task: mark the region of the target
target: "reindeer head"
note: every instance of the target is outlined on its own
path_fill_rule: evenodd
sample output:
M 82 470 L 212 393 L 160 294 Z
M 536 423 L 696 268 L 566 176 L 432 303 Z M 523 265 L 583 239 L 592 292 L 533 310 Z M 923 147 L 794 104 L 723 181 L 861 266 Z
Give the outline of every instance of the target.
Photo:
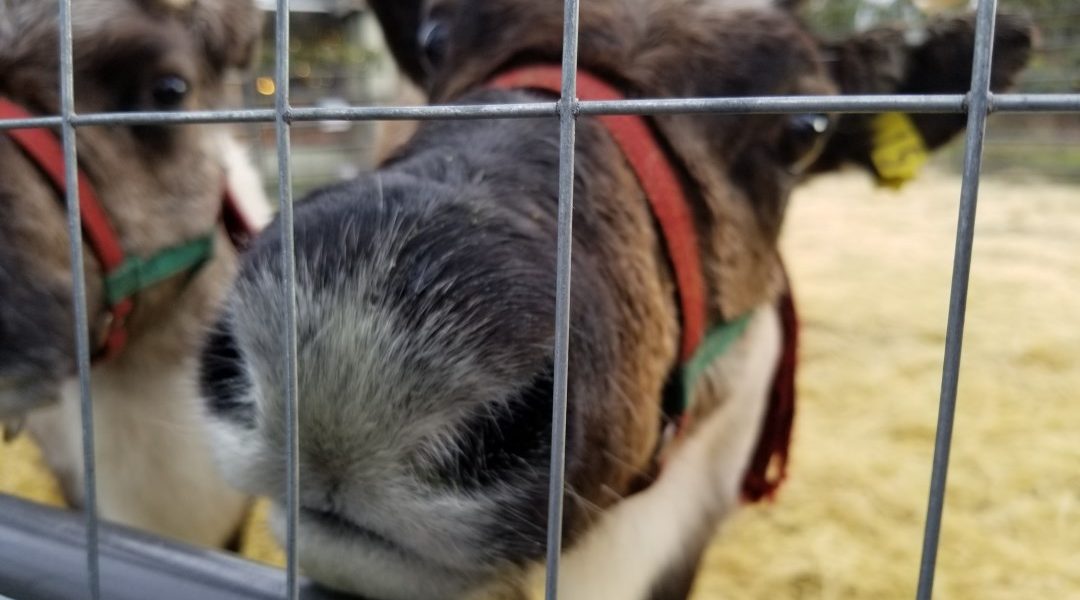
M 966 92 L 970 83 L 974 25 L 972 17 L 934 20 L 918 36 L 897 27 L 884 27 L 840 40 L 818 40 L 792 12 L 802 2 L 769 0 L 582 2 L 578 64 L 623 86 L 630 97 L 702 97 L 831 94 L 921 94 Z M 873 172 L 874 115 L 719 116 L 659 116 L 653 119 L 695 180 L 733 180 L 736 198 L 714 198 L 708 205 L 737 230 L 722 233 L 733 238 L 722 243 L 746 256 L 720 258 L 728 272 L 713 275 L 737 280 L 721 291 L 726 315 L 738 314 L 759 300 L 761 291 L 776 289 L 775 242 L 790 189 L 807 176 L 854 164 Z M 436 102 L 450 101 L 502 70 L 532 61 L 560 62 L 562 11 L 560 2 L 522 3 L 429 0 L 422 2 L 371 2 L 386 27 L 388 43 L 403 72 Z M 1015 15 L 1001 15 L 996 30 L 992 90 L 1007 89 L 1028 59 L 1032 36 L 1030 21 Z M 964 115 L 908 115 L 930 152 L 952 139 L 965 125 Z
M 246 66 L 253 57 L 260 25 L 259 11 L 247 0 L 84 0 L 72 3 L 75 112 L 164 111 L 213 108 L 222 101 L 224 76 L 232 68 Z M 74 372 L 71 276 L 63 195 L 8 135 L 0 134 L 0 301 L 0 418 L 52 399 L 59 383 Z M 224 179 L 222 130 L 209 126 L 134 125 L 79 128 L 77 149 L 80 169 L 88 176 L 127 256 L 143 257 L 213 231 L 221 208 Z M 58 6 L 56 0 L 6 0 L 0 3 L 0 95 L 34 115 L 60 114 Z M 198 325 L 210 302 L 208 287 L 221 289 L 224 272 L 217 266 L 201 271 L 192 282 L 180 276 L 139 295 L 127 326 L 133 343 L 150 338 L 153 343 L 141 354 L 159 359 L 188 353 L 197 339 Z M 86 251 L 86 273 L 92 345 L 101 339 L 107 326 L 101 269 L 93 252 Z M 169 334 L 154 339 L 146 332 L 167 327 Z
M 550 444 L 558 154 L 558 123 L 551 119 L 429 122 L 376 173 L 317 192 L 297 207 L 301 563 L 310 575 L 329 584 L 377 598 L 455 597 L 508 584 L 543 559 Z M 660 436 L 661 402 L 678 361 L 679 317 L 672 275 L 641 188 L 607 131 L 592 117 L 578 119 L 571 303 L 565 547 L 574 553 L 635 488 L 635 476 L 650 470 Z M 582 3 L 580 65 L 638 97 L 738 96 L 965 90 L 971 75 L 962 57 L 971 55 L 971 22 L 958 20 L 933 26 L 923 42 L 910 46 L 900 32 L 876 32 L 830 45 L 817 40 L 786 7 L 762 0 L 594 0 Z M 808 174 L 846 162 L 860 163 L 867 146 L 850 141 L 871 129 L 860 117 L 694 115 L 660 116 L 650 120 L 688 189 L 700 241 L 709 316 L 714 323 L 755 311 L 765 315 L 783 285 L 776 238 L 791 188 Z M 280 363 L 284 280 L 276 225 L 259 240 L 244 260 L 237 286 L 204 357 L 203 385 L 222 463 L 231 477 L 248 490 L 280 497 L 283 487 L 284 377 Z M 374 2 L 401 63 L 436 102 L 527 102 L 545 98 L 534 90 L 490 90 L 485 83 L 519 64 L 559 61 L 562 37 L 562 3 L 532 0 L 436 0 L 429 3 Z M 701 422 L 743 388 L 743 373 L 771 371 L 767 317 L 748 327 L 754 340 L 736 349 L 738 369 L 713 370 L 695 395 Z M 998 84 L 1011 79 L 1028 51 L 1028 31 L 1021 21 L 1005 20 L 999 30 Z M 672 494 L 705 496 L 714 515 L 737 491 L 713 483 L 711 465 L 702 466 L 700 486 Z M 917 122 L 931 147 L 960 130 L 952 123 Z M 679 514 L 700 537 L 715 516 Z M 759 425 L 751 414 L 735 434 L 750 438 Z M 678 464 L 697 433 L 693 429 L 668 464 Z M 649 596 L 647 583 L 623 598 Z

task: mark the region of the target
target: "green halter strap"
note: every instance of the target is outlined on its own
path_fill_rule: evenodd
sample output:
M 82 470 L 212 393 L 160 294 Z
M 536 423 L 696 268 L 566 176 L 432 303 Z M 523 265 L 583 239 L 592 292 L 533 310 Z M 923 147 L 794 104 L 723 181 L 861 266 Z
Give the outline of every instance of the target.
M 165 280 L 185 272 L 194 272 L 213 256 L 214 234 L 207 234 L 188 242 L 163 249 L 148 258 L 133 256 L 126 257 L 123 263 L 105 276 L 105 292 L 107 302 L 111 305 L 117 304 L 128 298 Z
M 680 428 L 692 405 L 697 383 L 712 363 L 726 353 L 745 331 L 750 321 L 752 313 L 748 313 L 731 320 L 714 326 L 706 331 L 699 345 L 689 359 L 680 366 L 676 375 L 677 390 L 673 393 L 666 395 L 663 408 L 665 415 L 674 420 L 673 425 Z

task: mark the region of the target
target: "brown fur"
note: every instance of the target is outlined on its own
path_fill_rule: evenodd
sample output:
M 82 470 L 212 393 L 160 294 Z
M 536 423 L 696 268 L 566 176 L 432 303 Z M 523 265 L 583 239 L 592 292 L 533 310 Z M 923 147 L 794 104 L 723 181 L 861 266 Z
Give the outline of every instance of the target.
M 172 9 L 150 2 L 137 3 L 117 0 L 77 4 L 75 11 L 76 112 L 85 113 L 128 109 L 117 102 L 117 86 L 149 83 L 112 80 L 123 76 L 109 70 L 166 71 L 182 74 L 197 87 L 183 109 L 209 109 L 221 101 L 223 69 L 248 64 L 259 21 L 257 13 L 240 2 L 206 3 L 172 18 Z M 143 257 L 211 231 L 218 219 L 225 176 L 212 126 L 165 127 L 151 133 L 149 143 L 130 128 L 91 127 L 78 130 L 79 166 L 87 173 L 128 253 Z M 129 327 L 133 350 L 119 360 L 169 360 L 194 352 L 202 328 L 233 267 L 228 241 L 219 235 L 216 259 L 191 282 L 178 278 L 140 294 Z M 56 193 L 5 138 L 0 163 L 5 166 L 2 185 L 16 203 L 2 208 L 27 263 L 24 270 L 66 287 L 69 275 L 65 216 Z M 42 115 L 59 112 L 55 19 L 37 15 L 53 14 L 45 2 L 31 11 L 21 5 L 11 11 L 29 21 L 16 21 L 15 27 L 30 27 L 19 35 L 4 39 L 0 50 L 0 93 Z M 99 266 L 92 252 L 86 252 L 89 313 L 92 317 L 92 339 L 100 338 L 104 308 Z M 106 28 L 79 27 L 92 17 L 82 10 L 110 11 L 92 19 L 107 24 Z M 201 39 L 187 33 L 192 21 L 204 31 Z M 195 46 L 201 41 L 208 53 Z
M 949 19 L 932 24 L 928 42 L 913 52 L 898 29 L 884 27 L 845 41 L 824 45 L 788 14 L 799 2 L 779 2 L 776 10 L 732 10 L 723 2 L 664 1 L 658 2 L 584 2 L 580 7 L 579 65 L 623 85 L 628 97 L 687 97 L 834 94 L 963 92 L 969 79 L 973 24 L 971 19 Z M 773 116 L 692 115 L 659 115 L 651 118 L 700 198 L 697 206 L 712 319 L 732 318 L 775 299 L 785 283 L 776 245 L 789 192 L 801 179 L 775 167 L 768 153 L 781 133 Z M 501 69 L 538 59 L 557 63 L 561 54 L 562 8 L 559 3 L 497 1 L 485 6 L 458 0 L 427 0 L 422 10 L 397 9 L 379 14 L 397 42 L 391 48 L 410 77 L 425 83 L 433 103 L 447 102 L 480 85 Z M 465 31 L 452 37 L 443 66 L 426 76 L 414 68 L 416 61 L 397 29 L 419 26 L 425 15 L 443 15 L 450 27 Z M 993 88 L 1006 88 L 1026 62 L 1032 33 L 1025 19 L 1005 15 L 999 22 Z M 837 168 L 844 161 L 868 166 L 869 116 L 840 116 L 840 134 L 811 169 L 816 172 Z M 962 116 L 918 115 L 914 117 L 932 150 L 953 137 L 963 126 Z M 696 413 L 708 413 L 722 395 L 702 391 Z M 629 242 L 609 250 L 619 257 L 646 240 L 618 238 Z
M 515 589 L 543 561 L 550 449 L 559 157 L 559 124 L 552 118 L 427 121 L 373 173 L 311 193 L 295 210 L 301 485 L 300 557 L 304 570 L 323 583 L 376 598 L 461 597 L 470 591 Z M 665 469 L 648 490 L 637 486 L 655 472 L 664 396 L 679 373 L 677 350 L 682 335 L 671 270 L 642 189 L 611 137 L 596 117 L 577 119 L 573 218 L 563 565 L 570 596 L 641 598 L 685 595 L 710 528 L 738 504 L 740 486 L 764 413 L 769 384 L 780 352 L 780 323 L 774 307 L 784 281 L 777 243 L 790 193 L 829 138 L 826 132 L 805 143 L 806 120 L 786 115 L 693 115 L 649 118 L 686 189 L 701 244 L 710 326 L 750 312 L 746 333 L 710 368 L 695 391 L 695 425 L 670 451 Z M 598 0 L 581 4 L 580 65 L 625 90 L 628 97 L 757 96 L 841 93 L 848 84 L 822 44 L 785 8 L 747 0 Z M 225 464 L 234 480 L 254 493 L 276 494 L 283 484 L 284 379 L 279 356 L 284 284 L 278 222 L 256 240 L 204 357 L 202 384 Z M 561 3 L 530 0 L 435 0 L 374 7 L 391 31 L 392 50 L 433 102 L 478 104 L 551 101 L 552 92 L 484 89 L 499 71 L 532 62 L 559 62 L 563 16 Z M 897 58 L 937 52 L 948 35 L 931 35 L 924 44 L 907 48 L 889 34 L 872 51 L 849 54 L 865 74 L 885 58 L 898 64 L 892 86 L 931 80 L 937 91 L 963 91 L 970 75 L 958 64 Z M 1026 56 L 1026 26 L 1011 21 L 1000 30 L 1008 52 Z M 868 142 L 825 146 L 831 161 L 860 164 Z M 1004 60 L 997 81 L 1009 81 L 1023 60 Z M 948 121 L 935 134 L 954 136 L 962 127 Z M 971 21 L 959 21 L 943 30 L 971 29 Z
M 579 65 L 621 86 L 629 97 L 795 96 L 846 93 L 961 93 L 968 88 L 973 27 L 971 18 L 935 22 L 921 46 L 909 46 L 901 31 L 885 28 L 837 43 L 823 44 L 789 12 L 798 2 L 781 2 L 773 9 L 732 10 L 725 2 L 654 1 L 650 2 L 585 2 L 581 4 Z M 613 144 L 603 141 L 593 119 L 580 118 L 576 177 L 592 182 L 587 196 L 579 198 L 578 220 L 593 212 L 606 222 L 596 243 L 588 246 L 589 260 L 605 266 L 614 303 L 615 339 L 589 340 L 590 348 L 571 338 L 571 372 L 582 357 L 613 356 L 610 372 L 593 375 L 612 379 L 608 394 L 575 401 L 592 448 L 602 450 L 577 471 L 571 462 L 569 476 L 577 500 L 593 507 L 592 515 L 633 491 L 635 478 L 652 472 L 660 415 L 657 402 L 675 366 L 679 331 L 672 279 L 640 188 Z M 774 303 L 786 284 L 777 245 L 789 193 L 806 175 L 787 170 L 774 150 L 785 143 L 784 116 L 660 115 L 650 118 L 692 193 L 707 283 L 710 320 L 714 324 Z M 535 61 L 559 62 L 563 23 L 561 2 L 430 0 L 421 7 L 375 10 L 390 30 L 391 48 L 407 75 L 425 88 L 432 102 L 476 101 L 473 92 L 502 70 Z M 809 172 L 820 172 L 851 163 L 869 168 L 869 115 L 835 116 L 828 144 Z M 999 22 L 993 88 L 1008 87 L 1027 60 L 1031 36 L 1026 20 L 1005 16 Z M 441 62 L 425 71 L 416 55 L 425 49 L 399 30 L 441 19 L 451 33 Z M 718 369 L 708 372 L 695 393 L 694 422 L 703 422 L 729 399 L 730 381 Z M 931 150 L 938 147 L 962 129 L 964 120 L 955 116 L 915 116 L 916 123 Z M 693 569 L 699 553 L 695 551 L 682 563 L 672 564 L 672 582 L 658 582 L 657 596 L 682 597 Z M 585 531 L 569 512 L 568 545 Z M 574 286 L 593 286 L 596 282 L 576 277 Z
M 217 230 L 214 256 L 196 274 L 181 275 L 138 293 L 126 329 L 130 337 L 124 352 L 103 367 L 114 373 L 134 374 L 188 365 L 235 269 L 236 255 L 218 223 L 226 181 L 225 129 L 213 125 L 81 127 L 77 131 L 78 165 L 90 181 L 127 255 L 144 257 Z M 250 2 L 229 0 L 170 2 L 159 0 L 83 0 L 72 3 L 75 109 L 78 114 L 140 110 L 210 109 L 222 105 L 225 71 L 246 66 L 253 57 L 262 16 Z M 0 266 L 29 297 L 12 297 L 12 290 L 0 290 L 0 377 L 31 378 L 52 389 L 35 402 L 58 401 L 61 383 L 74 375 L 73 320 L 70 297 L 72 281 L 63 198 L 6 135 L 0 135 L 0 232 L 9 252 L 0 255 Z M 58 30 L 56 1 L 12 0 L 0 5 L 0 94 L 38 115 L 59 114 Z M 87 245 L 84 249 L 91 352 L 97 351 L 107 326 L 108 308 L 105 304 L 101 264 Z M 180 76 L 190 89 L 180 106 L 163 108 L 156 104 L 151 91 L 158 77 Z M 67 458 L 55 458 L 59 440 L 39 439 L 48 460 L 57 471 L 74 472 Z M 32 339 L 5 330 L 5 323 L 28 322 L 43 334 Z M 72 504 L 80 504 L 79 477 L 65 478 L 64 490 Z M 234 190 L 243 202 L 261 201 L 260 190 Z M 102 464 L 103 474 L 124 471 L 124 465 Z M 125 521 L 106 503 L 105 516 Z M 144 393 L 155 394 L 150 380 Z

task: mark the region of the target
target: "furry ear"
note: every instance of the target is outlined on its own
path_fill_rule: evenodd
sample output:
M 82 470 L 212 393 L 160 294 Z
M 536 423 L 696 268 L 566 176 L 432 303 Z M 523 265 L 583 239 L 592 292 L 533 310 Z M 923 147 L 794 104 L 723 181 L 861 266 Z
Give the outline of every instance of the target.
M 212 67 L 220 71 L 232 68 L 244 69 L 252 65 L 257 55 L 264 16 L 252 0 L 156 0 L 165 4 L 186 4 L 190 7 L 193 23 L 197 33 L 201 38 L 209 61 Z
M 966 93 L 970 86 L 974 46 L 974 18 L 968 17 L 933 20 L 917 42 L 911 42 L 902 30 L 894 28 L 878 28 L 823 47 L 832 76 L 842 94 L 933 94 Z M 872 158 L 878 115 L 848 115 L 839 117 L 833 135 L 819 158 L 810 168 L 810 172 L 821 172 L 835 169 L 846 163 L 861 165 L 881 177 Z M 1031 21 L 1025 17 L 1004 14 L 998 16 L 994 42 L 991 89 L 997 92 L 1011 87 L 1029 59 L 1035 33 Z M 967 120 L 964 114 L 914 114 L 908 116 L 925 149 L 931 151 L 939 148 L 963 130 Z
M 417 86 L 424 87 L 425 73 L 422 60 L 422 51 L 419 40 L 424 0 L 368 0 L 367 4 L 379 22 L 387 45 L 400 70 Z

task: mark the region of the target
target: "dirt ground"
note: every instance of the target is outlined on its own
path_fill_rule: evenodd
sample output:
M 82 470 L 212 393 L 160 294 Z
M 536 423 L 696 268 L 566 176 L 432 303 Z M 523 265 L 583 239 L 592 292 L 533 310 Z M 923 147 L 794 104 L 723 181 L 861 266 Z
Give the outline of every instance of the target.
M 804 323 L 799 386 L 801 395 L 790 478 L 774 504 L 744 509 L 719 533 L 698 583 L 695 599 L 878 599 L 914 596 L 935 426 L 959 188 L 957 177 L 930 173 L 898 193 L 877 189 L 860 174 L 823 178 L 804 188 L 794 200 L 783 240 Z M 1073 432 L 1080 424 L 1080 407 L 1072 406 L 1080 386 L 1080 188 L 1031 181 L 988 178 L 982 186 L 956 430 L 937 583 L 938 599 L 1080 598 L 1080 438 Z M 14 446 L 0 446 L 0 489 L 56 503 L 55 486 L 36 462 L 34 450 L 23 440 Z M 248 543 L 248 555 L 274 562 L 280 559 L 257 524 Z

